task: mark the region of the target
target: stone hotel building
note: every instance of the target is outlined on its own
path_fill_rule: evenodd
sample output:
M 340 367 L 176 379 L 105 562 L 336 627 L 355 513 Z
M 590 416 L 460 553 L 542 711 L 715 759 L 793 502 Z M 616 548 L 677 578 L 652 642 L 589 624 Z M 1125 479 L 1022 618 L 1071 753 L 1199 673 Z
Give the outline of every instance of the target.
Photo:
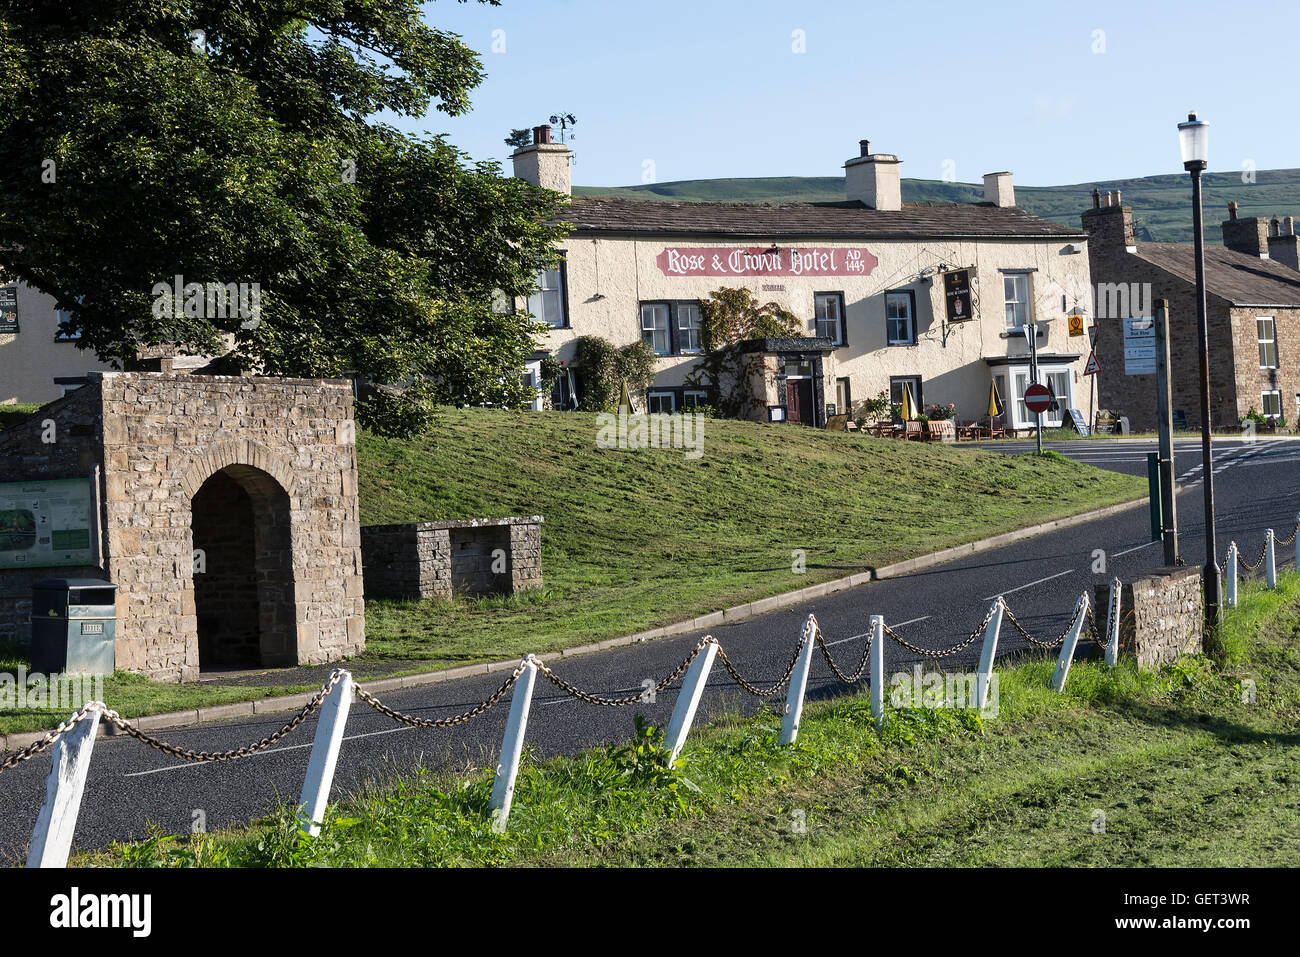
M 1035 421 L 1021 400 L 1030 379 L 1026 323 L 1036 321 L 1041 376 L 1060 401 L 1046 424 L 1055 425 L 1088 394 L 1086 337 L 1069 335 L 1067 316 L 1092 311 L 1086 233 L 1029 214 L 1016 206 L 1010 172 L 985 175 L 983 203 L 902 203 L 898 157 L 874 152 L 862 141 L 859 154 L 844 164 L 848 184 L 844 202 L 761 204 L 672 202 L 573 196 L 566 218 L 575 228 L 562 244 L 563 263 L 540 278 L 540 292 L 518 304 L 552 327 L 528 372 L 535 377 L 544 354 L 571 362 L 575 338 L 598 334 L 619 347 L 643 338 L 659 357 L 657 375 L 645 401 L 649 411 L 672 411 L 707 401 L 693 374 L 700 362 L 700 302 L 721 287 L 748 287 L 761 302 L 775 302 L 803 320 L 805 338 L 756 341 L 771 371 L 759 417 L 817 426 L 884 390 L 898 402 L 906 385 L 921 406 L 955 404 L 959 419 L 981 419 L 987 412 L 991 382 L 996 384 L 1006 407 L 1008 428 L 1030 429 Z M 533 143 L 513 155 L 516 177 L 570 195 L 569 150 L 538 126 Z M 571 407 L 582 388 L 582 369 L 566 369 L 550 397 L 539 396 L 537 406 Z

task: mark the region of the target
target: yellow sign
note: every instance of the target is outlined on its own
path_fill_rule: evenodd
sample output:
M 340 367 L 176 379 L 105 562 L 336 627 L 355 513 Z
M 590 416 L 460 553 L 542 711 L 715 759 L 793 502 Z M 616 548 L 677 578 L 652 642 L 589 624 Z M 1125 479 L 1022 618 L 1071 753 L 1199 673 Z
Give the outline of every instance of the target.
M 1082 315 L 1075 314 L 1068 316 L 1069 337 L 1076 337 L 1084 335 L 1084 320 Z

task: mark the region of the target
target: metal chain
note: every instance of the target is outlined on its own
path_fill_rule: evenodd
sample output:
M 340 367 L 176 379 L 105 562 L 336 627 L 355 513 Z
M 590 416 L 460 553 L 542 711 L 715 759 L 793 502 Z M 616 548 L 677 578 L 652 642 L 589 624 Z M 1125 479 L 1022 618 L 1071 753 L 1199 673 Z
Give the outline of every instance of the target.
M 643 690 L 634 695 L 624 698 L 607 698 L 582 691 L 559 677 L 544 663 L 538 662 L 538 670 L 554 684 L 571 696 L 594 705 L 617 708 L 646 702 L 677 680 L 689 667 L 708 644 L 717 644 L 717 640 L 710 634 L 701 639 L 697 645 L 676 669 L 652 688 Z M 720 644 L 718 655 L 722 655 Z
M 899 636 L 885 623 L 884 632 L 897 643 L 908 650 L 925 657 L 934 659 L 946 657 L 961 651 L 978 639 L 991 620 L 997 608 L 997 602 L 990 609 L 984 620 L 975 629 L 970 636 L 958 644 L 946 650 L 938 651 L 922 648 L 907 641 Z
M 810 639 L 812 630 L 806 622 L 801 636 L 790 663 L 781 679 L 776 683 L 766 690 L 762 690 L 745 679 L 735 668 L 723 649 L 719 644 L 718 657 L 733 679 L 746 691 L 750 694 L 757 697 L 768 697 L 780 690 L 789 680 L 806 644 Z
M 1063 644 L 1065 639 L 1074 623 L 1074 617 L 1069 621 L 1060 636 L 1050 642 L 1035 638 L 1026 631 L 1009 608 L 1005 608 L 1007 617 L 1023 638 L 1032 644 L 1044 648 L 1056 648 Z
M 270 748 L 282 738 L 298 728 L 309 715 L 318 708 L 324 699 L 345 675 L 344 671 L 335 669 L 316 694 L 283 728 L 255 744 L 223 752 L 211 752 L 186 749 L 169 744 L 143 732 L 112 710 L 104 710 L 103 718 L 126 734 L 146 744 L 169 755 L 189 762 L 204 763 L 238 759 Z
M 1281 540 L 1275 540 L 1277 545 L 1284 546 L 1288 546 L 1295 542 L 1297 538 L 1297 534 L 1300 534 L 1300 517 L 1297 521 L 1289 538 Z
M 813 618 L 815 640 L 819 649 L 829 668 L 840 681 L 847 684 L 855 684 L 862 676 L 868 667 L 871 648 L 874 640 L 874 633 L 868 633 L 867 640 L 858 669 L 850 676 L 844 674 L 832 657 L 819 625 Z
M 1238 559 L 1240 563 L 1248 572 L 1253 573 L 1257 571 L 1262 565 L 1267 555 L 1267 539 L 1261 550 L 1260 557 L 1254 565 L 1247 563 L 1238 553 Z
M 38 741 L 16 752 L 0 764 L 0 772 L 6 771 L 50 749 L 60 738 L 93 712 L 103 713 L 103 705 L 98 702 L 89 702 Z
M 452 727 L 462 724 L 486 712 L 499 702 L 516 682 L 523 669 L 521 664 L 506 680 L 499 689 L 483 702 L 470 710 L 449 718 L 435 719 L 421 718 L 397 711 L 384 704 L 371 694 L 358 687 L 354 689 L 358 698 L 370 707 L 404 725 L 417 728 Z

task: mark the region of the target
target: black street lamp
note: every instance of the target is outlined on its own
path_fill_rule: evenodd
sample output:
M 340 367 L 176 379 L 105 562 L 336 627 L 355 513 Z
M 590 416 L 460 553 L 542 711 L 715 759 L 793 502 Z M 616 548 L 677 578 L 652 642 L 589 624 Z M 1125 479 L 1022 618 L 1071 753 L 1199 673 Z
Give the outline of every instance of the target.
M 1213 481 L 1213 460 L 1211 444 L 1211 425 L 1207 297 L 1205 281 L 1201 181 L 1202 172 L 1208 167 L 1208 123 L 1198 120 L 1195 111 L 1189 113 L 1187 122 L 1178 124 L 1180 147 L 1184 168 L 1190 172 L 1192 181 L 1195 265 L 1197 294 L 1198 338 L 1200 366 L 1200 390 L 1202 421 L 1203 489 L 1204 494 L 1206 563 L 1203 571 L 1206 600 L 1206 622 L 1211 629 L 1218 629 L 1222 596 L 1222 581 L 1217 559 Z

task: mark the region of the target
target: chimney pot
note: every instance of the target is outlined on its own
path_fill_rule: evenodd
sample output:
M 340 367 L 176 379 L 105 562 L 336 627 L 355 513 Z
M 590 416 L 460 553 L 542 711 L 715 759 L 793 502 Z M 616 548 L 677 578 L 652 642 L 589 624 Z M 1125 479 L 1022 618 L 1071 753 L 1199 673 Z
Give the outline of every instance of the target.
M 1099 209 L 1101 205 L 1101 195 L 1098 189 L 1094 188 L 1092 195 L 1093 209 Z
M 1237 221 L 1238 206 L 1237 202 L 1231 201 L 1228 206 L 1230 221 Z
M 534 128 L 534 144 L 549 144 L 552 142 L 551 135 L 551 127 L 548 125 L 542 125 Z
M 870 155 L 870 141 L 867 139 L 862 139 L 859 144 L 860 148 L 860 156 L 863 157 Z
M 536 186 L 548 189 L 567 195 L 571 195 L 570 151 L 566 145 L 553 143 L 551 137 L 551 126 L 542 125 L 533 128 L 533 145 L 516 150 L 512 157 L 515 177 Z

